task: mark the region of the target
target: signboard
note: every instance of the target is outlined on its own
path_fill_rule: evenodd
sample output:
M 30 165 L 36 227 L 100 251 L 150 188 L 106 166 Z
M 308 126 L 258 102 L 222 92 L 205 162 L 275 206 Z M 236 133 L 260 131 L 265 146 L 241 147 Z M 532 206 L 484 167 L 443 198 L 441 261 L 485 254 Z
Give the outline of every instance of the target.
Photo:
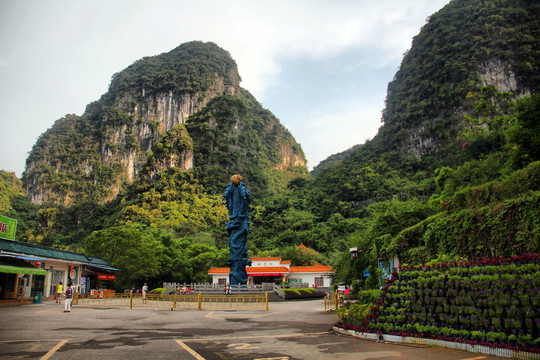
M 10 240 L 15 240 L 17 221 L 13 219 L 3 216 L 0 215 L 0 238 Z
M 81 291 L 81 292 L 86 293 L 86 277 L 81 277 L 80 281 Z
M 103 280 L 116 280 L 116 275 L 110 274 L 98 274 L 98 279 Z
M 368 269 L 364 269 L 363 272 L 363 277 L 369 277 L 370 275 L 370 273 Z

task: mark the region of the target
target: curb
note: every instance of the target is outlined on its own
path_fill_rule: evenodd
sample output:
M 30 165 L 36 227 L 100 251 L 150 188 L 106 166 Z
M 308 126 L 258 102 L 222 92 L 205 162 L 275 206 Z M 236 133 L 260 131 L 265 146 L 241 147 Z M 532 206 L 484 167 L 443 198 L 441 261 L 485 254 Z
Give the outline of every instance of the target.
M 518 351 L 507 349 L 476 345 L 432 339 L 419 338 L 413 337 L 405 337 L 393 335 L 383 334 L 381 336 L 385 341 L 397 343 L 402 343 L 420 345 L 430 345 L 463 350 L 470 352 L 515 359 L 528 360 L 535 360 L 540 359 L 540 354 L 530 353 L 531 352 Z M 363 333 L 352 330 L 346 330 L 333 326 L 333 331 L 340 334 L 353 336 L 358 338 L 374 340 L 379 340 L 379 335 L 372 333 Z

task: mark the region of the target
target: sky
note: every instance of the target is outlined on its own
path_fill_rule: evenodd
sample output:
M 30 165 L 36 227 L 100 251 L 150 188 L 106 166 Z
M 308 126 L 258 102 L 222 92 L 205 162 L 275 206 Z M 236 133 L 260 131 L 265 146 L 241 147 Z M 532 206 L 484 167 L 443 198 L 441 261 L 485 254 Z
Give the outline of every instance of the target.
M 444 7 L 450 0 L 199 0 L 195 1 L 173 0 L 0 0 L 0 168 L 22 176 L 28 154 L 40 135 L 66 114 L 83 114 L 87 104 L 100 98 L 108 89 L 112 75 L 122 70 L 140 58 L 168 52 L 183 43 L 196 40 L 213 42 L 229 52 L 236 62 L 242 81 L 240 85 L 251 92 L 262 105 L 273 113 L 303 147 L 310 170 L 327 157 L 373 138 L 381 124 L 381 117 L 388 83 L 393 79 L 403 57 L 429 16 Z

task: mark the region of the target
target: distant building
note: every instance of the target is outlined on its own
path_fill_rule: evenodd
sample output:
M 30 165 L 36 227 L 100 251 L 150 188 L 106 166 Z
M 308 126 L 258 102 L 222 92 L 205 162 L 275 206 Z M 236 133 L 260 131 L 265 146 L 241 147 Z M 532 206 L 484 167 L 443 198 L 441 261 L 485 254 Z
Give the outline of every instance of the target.
M 269 283 L 280 283 L 284 282 L 295 283 L 305 283 L 309 286 L 328 287 L 332 286 L 332 278 L 334 274 L 334 270 L 329 266 L 318 264 L 314 266 L 291 266 L 291 261 L 282 261 L 280 257 L 257 257 L 251 258 L 252 266 L 246 268 L 249 278 L 249 282 L 254 284 Z M 213 267 L 208 271 L 208 275 L 212 275 L 212 284 L 225 285 L 229 280 L 229 268 L 219 268 Z
M 0 300 L 18 299 L 23 293 L 25 298 L 31 298 L 39 291 L 43 297 L 53 297 L 57 286 L 61 282 L 65 285 L 72 281 L 77 287 L 77 291 L 88 292 L 92 289 L 101 289 L 103 281 L 116 279 L 115 273 L 118 269 L 111 268 L 108 262 L 102 259 L 78 253 L 17 241 L 0 239 Z

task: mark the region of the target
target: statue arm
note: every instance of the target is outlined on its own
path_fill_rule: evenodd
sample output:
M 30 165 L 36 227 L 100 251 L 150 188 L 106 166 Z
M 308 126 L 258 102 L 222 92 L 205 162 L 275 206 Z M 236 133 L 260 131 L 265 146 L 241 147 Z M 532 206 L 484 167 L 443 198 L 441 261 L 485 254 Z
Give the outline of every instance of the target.
M 226 204 L 226 206 L 229 210 L 229 207 L 233 190 L 233 184 L 231 183 L 230 182 L 224 193 L 222 197 Z
M 239 186 L 240 192 L 242 199 L 248 203 L 249 203 L 252 201 L 252 197 L 249 191 L 245 185 L 244 182 L 240 182 Z

